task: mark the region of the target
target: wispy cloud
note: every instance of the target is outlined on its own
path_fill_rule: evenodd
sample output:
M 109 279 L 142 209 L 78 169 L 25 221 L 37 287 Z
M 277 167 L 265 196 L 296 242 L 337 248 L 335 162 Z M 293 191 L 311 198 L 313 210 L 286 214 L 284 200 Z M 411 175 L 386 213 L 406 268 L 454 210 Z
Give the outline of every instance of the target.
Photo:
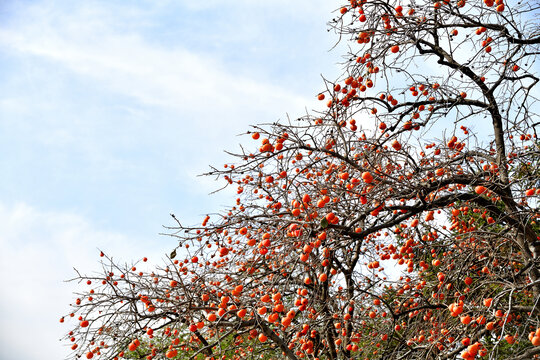
M 30 10 L 24 24 L 0 29 L 0 44 L 20 53 L 39 57 L 65 67 L 80 75 L 89 77 L 99 81 L 101 85 L 116 92 L 133 97 L 143 104 L 171 107 L 177 110 L 208 109 L 215 108 L 224 113 L 231 109 L 242 107 L 263 109 L 278 104 L 284 109 L 296 110 L 312 103 L 311 99 L 292 93 L 285 88 L 267 84 L 228 72 L 220 62 L 177 45 L 152 44 L 139 33 L 114 27 L 114 18 L 110 15 L 101 17 L 106 11 L 99 8 L 86 8 L 69 15 L 52 12 L 49 8 L 37 7 Z

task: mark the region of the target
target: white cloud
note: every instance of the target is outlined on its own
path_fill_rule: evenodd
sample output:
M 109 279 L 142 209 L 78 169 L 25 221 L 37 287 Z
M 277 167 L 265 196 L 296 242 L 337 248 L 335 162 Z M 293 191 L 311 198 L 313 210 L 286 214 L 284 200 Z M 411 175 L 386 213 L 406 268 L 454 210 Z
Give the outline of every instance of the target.
M 31 21 L 9 28 L 0 29 L 0 42 L 3 46 L 21 53 L 39 57 L 59 64 L 80 75 L 97 80 L 104 87 L 121 94 L 131 96 L 143 104 L 162 106 L 184 111 L 202 109 L 208 110 L 219 109 L 222 114 L 241 107 L 265 109 L 279 103 L 283 109 L 302 109 L 310 100 L 279 87 L 260 83 L 253 79 L 242 77 L 229 72 L 218 62 L 204 55 L 179 47 L 168 47 L 150 43 L 135 32 L 115 29 L 111 16 L 102 19 L 98 17 L 106 11 L 102 9 L 85 9 L 66 16 L 51 15 L 47 8 L 35 8 L 28 12 Z M 215 121 L 214 125 L 220 127 L 220 121 Z
M 155 246 L 144 246 L 141 241 L 117 233 L 97 230 L 96 226 L 78 215 L 62 212 L 42 211 L 26 204 L 7 206 L 0 203 L 0 278 L 3 288 L 0 304 L 0 358 L 4 360 L 25 359 L 60 359 L 66 357 L 68 352 L 58 340 L 68 329 L 69 324 L 59 324 L 59 317 L 69 311 L 69 304 L 73 298 L 72 292 L 76 290 L 76 283 L 62 283 L 74 275 L 73 266 L 85 273 L 90 273 L 99 269 L 98 261 L 100 248 L 122 261 L 130 259 L 139 259 L 147 255 L 156 265 L 163 258 L 168 246 L 172 248 L 174 241 L 163 241 Z
M 94 78 L 113 90 L 133 97 L 145 104 L 185 109 L 215 107 L 224 110 L 240 103 L 246 96 L 259 98 L 262 106 L 278 101 L 289 103 L 303 104 L 309 101 L 275 87 L 262 85 L 248 79 L 238 78 L 220 68 L 219 64 L 182 49 L 167 50 L 152 46 L 133 36 L 117 35 L 108 36 L 98 43 L 87 42 L 83 33 L 78 34 L 79 40 L 59 37 L 54 33 L 49 33 L 49 29 L 31 29 L 19 33 L 5 31 L 1 33 L 0 41 L 8 44 L 19 51 L 39 56 L 58 62 L 82 75 Z

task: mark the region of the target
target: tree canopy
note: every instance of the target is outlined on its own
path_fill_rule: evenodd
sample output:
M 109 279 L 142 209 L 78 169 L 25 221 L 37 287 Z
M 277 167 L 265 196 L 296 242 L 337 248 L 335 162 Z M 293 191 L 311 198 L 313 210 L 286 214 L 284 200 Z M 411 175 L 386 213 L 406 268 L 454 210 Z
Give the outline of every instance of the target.
M 78 319 L 65 339 L 72 344 L 73 357 L 149 359 L 172 358 L 215 359 L 287 358 L 328 359 L 531 359 L 540 357 L 540 210 L 540 145 L 537 132 L 540 120 L 537 101 L 540 4 L 533 2 L 505 2 L 501 0 L 437 1 L 351 0 L 336 10 L 328 25 L 348 47 L 340 80 L 324 80 L 320 109 L 297 119 L 255 126 L 246 134 L 247 140 L 223 167 L 213 167 L 208 174 L 237 192 L 238 198 L 228 209 L 209 214 L 200 225 L 188 226 L 174 216 L 175 225 L 167 231 L 179 241 L 168 262 L 147 273 L 136 269 L 136 263 L 125 267 L 102 254 L 102 271 L 93 275 L 77 274 L 83 287 L 66 318 Z

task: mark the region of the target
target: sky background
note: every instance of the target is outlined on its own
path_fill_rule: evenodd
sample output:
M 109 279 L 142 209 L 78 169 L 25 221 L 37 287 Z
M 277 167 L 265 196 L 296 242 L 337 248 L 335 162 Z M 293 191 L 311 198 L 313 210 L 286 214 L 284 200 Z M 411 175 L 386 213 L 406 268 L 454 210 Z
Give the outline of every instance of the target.
M 163 225 L 173 225 L 168 214 L 173 213 L 186 224 L 199 223 L 207 212 L 214 212 L 231 203 L 229 194 L 207 195 L 220 186 L 213 179 L 197 177 L 212 165 L 220 166 L 230 160 L 222 150 L 235 150 L 250 138 L 237 136 L 249 130 L 249 126 L 297 116 L 319 106 L 314 98 L 323 87 L 322 75 L 332 80 L 339 75 L 340 50 L 329 51 L 337 39 L 325 26 L 340 3 L 326 0 L 130 1 L 0 1 L 0 274 L 2 282 L 0 301 L 0 359 L 64 359 L 70 352 L 59 339 L 70 327 L 57 321 L 68 312 L 77 284 L 63 282 L 74 276 L 74 267 L 87 274 L 99 269 L 99 248 L 119 261 L 137 260 L 147 255 L 156 264 L 176 245 L 173 238 L 159 235 Z

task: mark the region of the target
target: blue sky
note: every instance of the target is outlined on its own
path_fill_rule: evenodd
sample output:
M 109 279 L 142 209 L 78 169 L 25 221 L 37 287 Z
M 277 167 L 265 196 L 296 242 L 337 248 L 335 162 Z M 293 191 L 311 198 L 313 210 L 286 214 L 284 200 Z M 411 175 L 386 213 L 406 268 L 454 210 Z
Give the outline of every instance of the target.
M 148 256 L 156 262 L 175 245 L 173 239 L 158 235 L 172 211 L 186 223 L 198 223 L 206 213 L 216 211 L 231 202 L 229 194 L 207 195 L 219 186 L 212 179 L 197 177 L 212 165 L 220 165 L 229 160 L 222 150 L 234 150 L 249 138 L 237 137 L 252 125 L 298 116 L 318 106 L 315 96 L 323 87 L 321 73 L 331 80 L 339 74 L 340 50 L 328 52 L 337 38 L 326 30 L 326 22 L 340 3 L 326 0 L 218 1 L 12 1 L 0 3 L 0 274 L 4 289 L 0 298 L 0 359 L 22 359 L 63 358 L 69 353 L 57 339 L 68 329 L 57 321 L 67 310 L 76 286 L 62 282 L 74 275 L 73 266 L 88 273 L 98 269 L 98 247 L 123 262 Z

